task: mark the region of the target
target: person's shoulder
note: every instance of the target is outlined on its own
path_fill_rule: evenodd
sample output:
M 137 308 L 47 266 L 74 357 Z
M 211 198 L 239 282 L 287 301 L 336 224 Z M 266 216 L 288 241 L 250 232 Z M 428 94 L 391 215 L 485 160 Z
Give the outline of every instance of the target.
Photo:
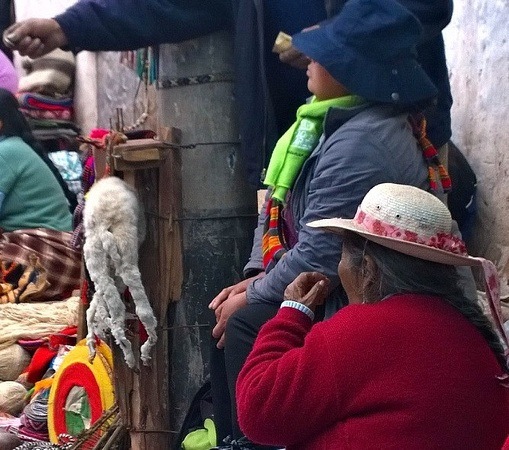
M 357 158 L 360 152 L 372 157 L 374 156 L 371 150 L 373 147 L 384 149 L 393 147 L 396 141 L 401 146 L 402 142 L 409 143 L 414 143 L 413 136 L 410 129 L 406 123 L 406 115 L 396 114 L 392 108 L 384 105 L 371 105 L 361 110 L 338 128 L 326 138 L 325 145 L 329 148 L 340 144 L 343 157 L 352 153 Z
M 343 135 L 341 134 L 369 136 L 375 133 L 387 133 L 386 129 L 396 130 L 401 129 L 407 117 L 405 114 L 399 114 L 389 105 L 369 105 L 358 112 L 338 127 L 333 135 Z
M 441 300 L 433 297 L 413 294 L 397 294 L 373 303 L 348 305 L 342 309 L 331 318 L 342 323 L 342 326 L 346 327 L 350 326 L 357 331 L 361 327 L 366 326 L 366 328 L 375 332 L 380 328 L 390 327 L 398 323 L 405 324 L 409 316 L 415 315 L 419 317 L 422 313 L 421 308 L 431 311 L 441 307 Z
M 366 124 L 367 128 L 375 128 L 380 126 L 380 124 L 394 124 L 404 122 L 407 120 L 407 114 L 396 111 L 392 105 L 384 104 L 374 104 L 360 112 L 358 115 L 357 120 Z
M 0 141 L 0 155 L 2 158 L 3 164 L 11 165 L 12 167 L 16 167 L 16 171 L 24 171 L 25 168 L 30 167 L 40 167 L 41 163 L 44 165 L 43 161 L 38 156 L 34 150 L 22 139 L 18 137 L 10 137 Z
M 14 136 L 12 137 L 7 137 L 0 140 L 0 148 L 3 153 L 13 153 L 17 154 L 20 152 L 29 152 L 33 153 L 33 152 L 30 146 L 26 143 L 19 137 Z

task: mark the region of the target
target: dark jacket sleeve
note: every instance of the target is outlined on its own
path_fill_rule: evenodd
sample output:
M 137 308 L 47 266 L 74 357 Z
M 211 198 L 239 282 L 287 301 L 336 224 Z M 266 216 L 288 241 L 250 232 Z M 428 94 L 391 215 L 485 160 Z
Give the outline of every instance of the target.
M 100 51 L 136 49 L 144 46 L 184 41 L 229 27 L 232 21 L 231 0 L 81 0 L 55 18 L 68 38 L 70 48 L 75 51 L 83 50 Z

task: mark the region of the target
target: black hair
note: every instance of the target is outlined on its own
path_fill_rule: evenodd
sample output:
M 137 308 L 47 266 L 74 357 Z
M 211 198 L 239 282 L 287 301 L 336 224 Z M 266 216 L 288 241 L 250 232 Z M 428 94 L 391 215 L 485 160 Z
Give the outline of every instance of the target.
M 57 180 L 63 191 L 68 202 L 70 211 L 73 211 L 77 204 L 77 199 L 75 194 L 70 191 L 67 184 L 58 170 L 49 158 L 43 147 L 36 139 L 33 134 L 30 126 L 20 110 L 18 102 L 15 96 L 8 90 L 0 88 L 0 120 L 4 124 L 0 130 L 0 135 L 7 137 L 19 137 L 28 145 L 32 148 L 37 155 L 46 163 Z
M 370 256 L 375 263 L 378 272 L 375 276 L 376 280 L 370 287 L 370 292 L 366 293 L 368 299 L 376 301 L 390 295 L 400 293 L 414 293 L 430 295 L 441 298 L 456 309 L 475 326 L 485 339 L 495 355 L 502 368 L 507 371 L 507 365 L 502 344 L 490 321 L 483 312 L 479 304 L 466 297 L 461 286 L 461 280 L 456 267 L 424 260 L 401 253 L 368 240 L 351 231 L 344 231 L 343 236 L 343 250 L 348 252 L 352 262 L 352 266 L 364 271 L 365 261 L 364 256 Z

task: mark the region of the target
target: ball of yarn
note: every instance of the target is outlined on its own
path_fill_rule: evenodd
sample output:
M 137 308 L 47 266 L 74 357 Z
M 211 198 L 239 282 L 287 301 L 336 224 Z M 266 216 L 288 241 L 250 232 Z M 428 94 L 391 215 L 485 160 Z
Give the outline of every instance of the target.
M 24 442 L 12 433 L 8 432 L 0 432 L 0 449 L 3 450 L 11 450 L 19 446 Z
M 27 392 L 24 386 L 19 383 L 11 381 L 0 382 L 0 411 L 15 416 L 19 416 L 25 405 L 25 397 Z
M 31 359 L 30 354 L 19 345 L 18 344 L 14 344 L 0 350 L 0 381 L 15 381 L 18 377 L 29 364 Z

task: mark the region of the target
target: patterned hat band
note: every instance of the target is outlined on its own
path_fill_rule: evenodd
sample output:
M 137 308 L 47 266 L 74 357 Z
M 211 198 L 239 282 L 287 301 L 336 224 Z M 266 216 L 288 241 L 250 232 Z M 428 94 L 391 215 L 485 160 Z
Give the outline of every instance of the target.
M 431 236 L 424 236 L 414 231 L 408 230 L 396 225 L 385 222 L 365 212 L 361 208 L 362 205 L 358 207 L 355 217 L 352 221 L 364 229 L 367 232 L 381 236 L 419 244 L 464 256 L 468 256 L 467 250 L 464 242 L 457 237 L 449 233 L 439 232 Z

